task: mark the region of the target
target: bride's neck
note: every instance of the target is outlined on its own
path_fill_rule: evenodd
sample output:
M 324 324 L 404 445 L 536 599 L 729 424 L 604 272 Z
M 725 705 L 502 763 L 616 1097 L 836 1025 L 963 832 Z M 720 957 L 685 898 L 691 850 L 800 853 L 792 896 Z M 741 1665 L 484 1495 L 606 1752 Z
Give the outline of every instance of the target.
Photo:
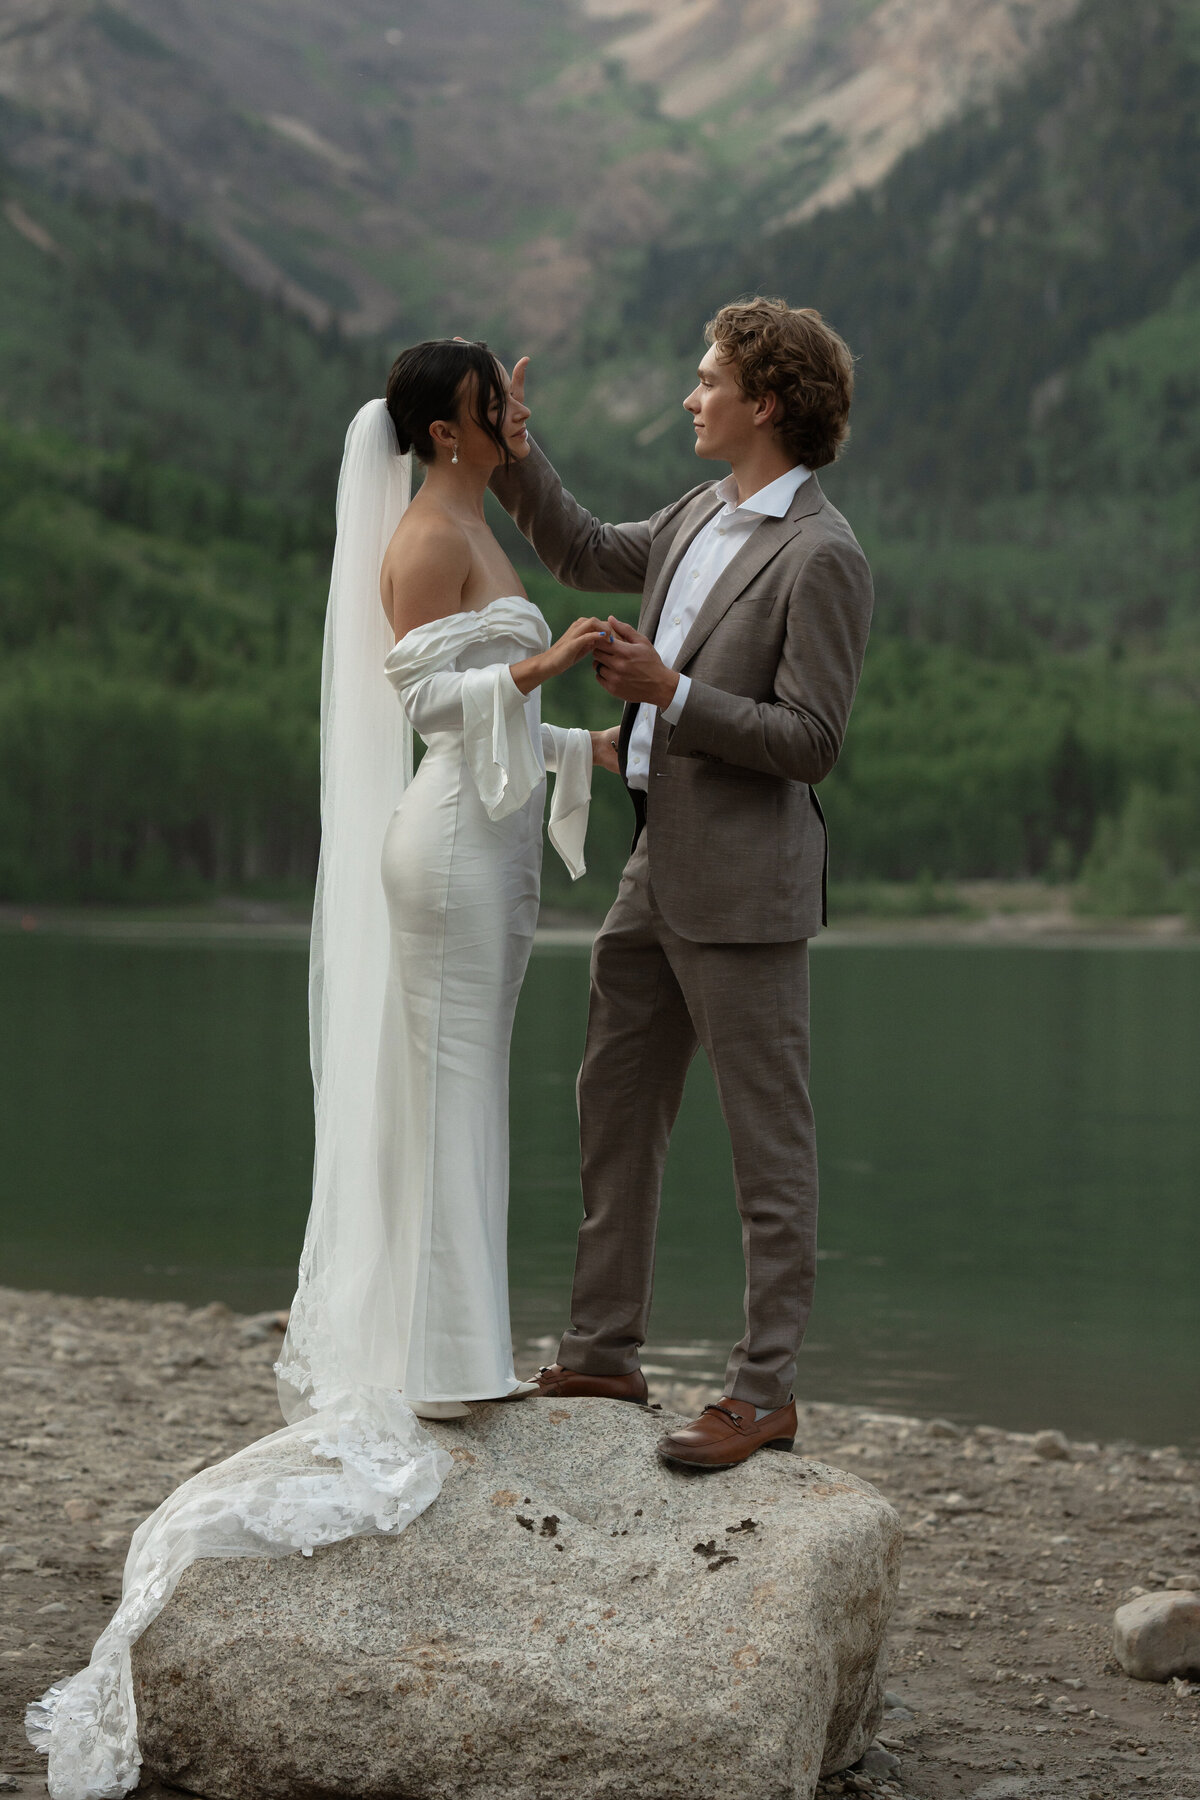
M 491 470 L 461 463 L 458 467 L 439 460 L 429 467 L 422 483 L 422 491 L 427 492 L 429 498 L 449 512 L 481 521 L 485 520 L 484 501 Z

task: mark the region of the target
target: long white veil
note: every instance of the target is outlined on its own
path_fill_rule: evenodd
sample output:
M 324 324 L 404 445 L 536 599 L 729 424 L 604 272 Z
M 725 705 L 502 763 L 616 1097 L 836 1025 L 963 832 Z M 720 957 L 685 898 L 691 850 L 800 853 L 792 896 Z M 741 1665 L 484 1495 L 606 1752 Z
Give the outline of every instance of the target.
M 316 1113 L 314 1190 L 292 1319 L 277 1371 L 285 1427 L 186 1481 L 136 1530 L 126 1562 L 121 1602 L 84 1668 L 26 1709 L 29 1742 L 49 1756 L 47 1783 L 53 1800 L 117 1800 L 137 1785 L 141 1763 L 130 1649 L 167 1603 L 184 1569 L 199 1558 L 305 1553 L 356 1534 L 400 1532 L 436 1498 L 450 1464 L 394 1390 L 373 1382 L 372 1348 L 388 1321 L 383 1209 L 375 1155 L 374 1113 L 377 1058 L 388 963 L 388 927 L 379 863 L 386 824 L 412 774 L 412 731 L 382 669 L 392 639 L 379 602 L 381 556 L 410 497 L 411 463 L 400 456 L 385 403 L 376 399 L 360 409 L 347 434 L 337 505 L 338 532 L 325 632 L 322 692 L 322 840 L 310 963 L 311 1047 Z
M 394 1327 L 374 1131 L 375 1082 L 388 962 L 388 921 L 380 871 L 381 848 L 389 819 L 412 775 L 412 730 L 382 667 L 394 640 L 378 598 L 381 560 L 411 495 L 411 454 L 401 457 L 384 400 L 372 400 L 359 411 L 348 430 L 337 498 L 337 538 L 324 636 L 321 720 L 321 846 L 310 947 L 310 1042 L 316 1133 L 312 1202 L 288 1332 L 278 1368 L 281 1409 L 290 1421 L 364 1384 L 392 1359 L 380 1360 L 378 1334 Z

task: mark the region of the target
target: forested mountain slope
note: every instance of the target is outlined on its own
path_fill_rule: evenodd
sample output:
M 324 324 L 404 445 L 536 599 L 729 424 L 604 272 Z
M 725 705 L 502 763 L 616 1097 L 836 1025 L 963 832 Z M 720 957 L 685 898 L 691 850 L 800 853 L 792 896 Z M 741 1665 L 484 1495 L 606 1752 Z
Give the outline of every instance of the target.
M 1065 648 L 1195 620 L 1200 479 L 1200 9 L 1194 0 L 1155 0 L 1131 9 L 1118 0 L 1086 0 L 1004 95 L 926 139 L 873 191 L 774 234 L 705 213 L 647 255 L 630 285 L 620 334 L 595 333 L 595 366 L 541 373 L 542 428 L 612 510 L 630 508 L 639 478 L 659 497 L 695 478 L 691 436 L 677 402 L 690 383 L 706 316 L 740 292 L 777 292 L 823 310 L 860 358 L 850 451 L 825 482 L 853 514 L 879 565 L 884 627 L 1002 654 L 1028 633 Z
M 610 291 L 634 255 L 717 191 L 767 218 L 878 177 L 902 149 L 1016 70 L 1073 0 L 728 0 L 323 0 L 7 0 L 0 14 L 0 142 L 22 169 L 76 192 L 139 200 L 203 235 L 244 278 L 324 323 L 336 315 L 353 331 L 521 333 L 532 346 L 573 345 L 597 290 Z
M 1134 910 L 1185 904 L 1200 888 L 1200 656 L 1195 568 L 1200 497 L 1200 267 L 1196 207 L 1199 29 L 1197 0 L 1085 0 L 1004 97 L 925 138 L 873 193 L 770 233 L 757 209 L 680 211 L 649 255 L 634 245 L 593 296 L 579 347 L 539 357 L 534 378 L 535 427 L 577 492 L 610 518 L 642 514 L 701 475 L 681 408 L 710 308 L 739 290 L 771 288 L 826 311 L 861 355 L 851 454 L 822 479 L 861 533 L 877 575 L 878 623 L 844 758 L 826 786 L 837 877 L 1081 874 L 1097 903 Z M 380 384 L 396 337 L 349 340 L 245 285 L 212 250 L 146 204 L 109 204 L 9 167 L 0 195 L 0 894 L 11 897 L 161 897 L 250 885 L 304 887 L 314 867 L 318 647 L 337 464 L 347 418 Z M 628 826 L 615 785 L 600 786 L 588 884 L 570 896 L 548 862 L 550 896 L 597 904 L 618 866 Z M 613 711 L 583 671 L 546 696 L 551 716 L 599 723 Z M 533 574 L 538 601 L 561 623 L 579 602 Z M 646 100 L 654 133 L 676 129 Z
M 977 500 L 1043 483 L 1059 492 L 1087 481 L 1086 434 L 1071 430 L 1071 378 L 1101 333 L 1122 331 L 1169 305 L 1181 281 L 1200 263 L 1200 10 L 1193 0 L 1151 0 L 1132 8 L 1117 0 L 1088 0 L 1010 92 L 923 142 L 879 187 L 801 225 L 747 241 L 730 234 L 723 243 L 702 228 L 650 255 L 626 316 L 631 325 L 668 330 L 681 353 L 691 352 L 697 316 L 739 290 L 776 291 L 817 306 L 836 322 L 861 358 L 861 389 L 856 408 L 855 468 L 909 494 L 961 495 Z M 1048 455 L 1040 441 L 1052 419 L 1058 436 Z
M 293 532 L 328 541 L 330 502 L 346 423 L 361 401 L 381 389 L 384 351 L 376 341 L 345 341 L 333 327 L 321 332 L 283 305 L 250 289 L 210 250 L 147 206 L 58 195 L 0 165 L 0 415 L 13 425 L 53 428 L 62 437 L 128 457 L 132 485 L 169 466 L 200 476 L 210 492 L 188 491 L 195 518 L 143 517 L 141 521 L 199 537 L 211 530 L 228 531 L 237 513 L 265 503 L 290 519 Z

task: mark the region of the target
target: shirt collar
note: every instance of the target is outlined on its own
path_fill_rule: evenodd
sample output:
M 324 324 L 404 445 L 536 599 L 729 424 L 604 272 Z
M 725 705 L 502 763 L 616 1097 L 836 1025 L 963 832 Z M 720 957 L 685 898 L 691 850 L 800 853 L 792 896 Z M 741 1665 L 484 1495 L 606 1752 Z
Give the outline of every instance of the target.
M 737 499 L 737 486 L 732 473 L 718 483 L 715 490 L 717 497 L 723 501 L 726 515 L 759 515 L 777 517 L 786 516 L 801 485 L 809 478 L 811 472 L 804 464 L 798 464 L 740 504 Z

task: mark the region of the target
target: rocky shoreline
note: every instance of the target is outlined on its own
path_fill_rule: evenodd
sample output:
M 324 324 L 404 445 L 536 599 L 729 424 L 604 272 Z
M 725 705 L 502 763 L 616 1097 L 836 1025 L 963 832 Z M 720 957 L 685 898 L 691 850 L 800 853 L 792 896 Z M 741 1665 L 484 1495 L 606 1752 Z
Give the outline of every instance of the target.
M 1200 928 L 1182 913 L 1114 918 L 1075 912 L 1069 891 L 1031 882 L 959 883 L 961 906 L 956 910 L 923 912 L 916 906 L 887 910 L 831 905 L 832 925 L 813 940 L 815 945 L 921 946 L 942 944 L 1071 948 L 1196 948 L 1200 943 Z M 207 904 L 139 909 L 99 905 L 85 907 L 0 903 L 0 934 L 23 934 L 149 944 L 267 944 L 306 949 L 311 927 L 307 911 L 299 906 L 230 897 Z M 543 947 L 582 948 L 590 945 L 601 922 L 600 916 L 542 907 L 536 941 Z
M 858 1768 L 823 1785 L 820 1792 L 925 1800 L 1127 1800 L 1200 1800 L 1200 1683 L 1130 1681 L 1111 1658 L 1114 1607 L 1138 1590 L 1200 1588 L 1200 1460 L 1177 1449 L 1070 1443 L 1052 1430 L 1035 1437 L 831 1405 L 804 1406 L 797 1451 L 854 1472 L 881 1490 L 899 1510 L 907 1533 L 902 1593 L 890 1636 L 889 1704 L 878 1745 Z M 27 1701 L 84 1663 L 119 1594 L 122 1564 L 131 1531 L 182 1479 L 278 1425 L 271 1367 L 279 1341 L 273 1318 L 239 1319 L 221 1304 L 200 1308 L 0 1290 L 0 1792 L 44 1792 L 44 1765 L 25 1742 L 20 1716 Z M 695 1411 L 710 1391 L 660 1380 L 652 1397 L 669 1410 Z M 519 1364 L 526 1371 L 544 1357 L 530 1345 Z

